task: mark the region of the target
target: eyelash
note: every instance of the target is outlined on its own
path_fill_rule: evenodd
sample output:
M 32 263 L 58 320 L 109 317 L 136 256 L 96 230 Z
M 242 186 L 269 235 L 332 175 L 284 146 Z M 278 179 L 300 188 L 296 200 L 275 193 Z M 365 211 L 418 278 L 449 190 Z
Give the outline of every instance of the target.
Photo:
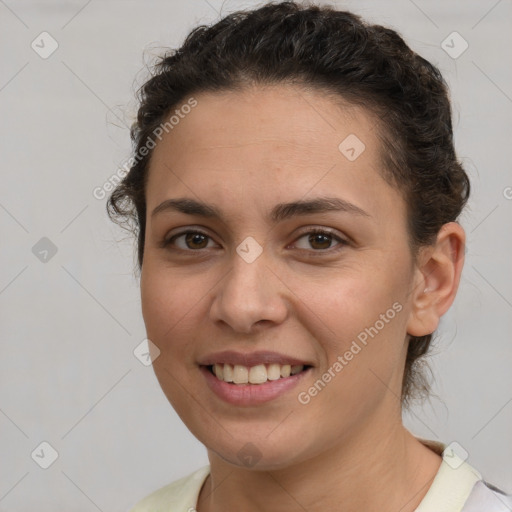
M 313 228 L 309 230 L 301 233 L 296 240 L 302 238 L 307 235 L 313 235 L 317 234 L 326 235 L 339 242 L 338 248 L 332 248 L 316 250 L 310 250 L 315 255 L 321 256 L 326 253 L 335 253 L 342 249 L 349 244 L 349 242 L 336 235 L 333 231 L 327 229 Z M 184 235 L 191 234 L 199 234 L 211 239 L 210 235 L 198 230 L 187 230 L 176 234 L 162 242 L 161 247 L 164 248 L 168 248 L 178 238 Z M 184 249 L 178 248 L 173 250 L 185 252 L 200 252 L 206 250 L 205 248 L 196 250 L 192 249 Z M 303 251 L 309 251 L 306 249 L 299 249 Z

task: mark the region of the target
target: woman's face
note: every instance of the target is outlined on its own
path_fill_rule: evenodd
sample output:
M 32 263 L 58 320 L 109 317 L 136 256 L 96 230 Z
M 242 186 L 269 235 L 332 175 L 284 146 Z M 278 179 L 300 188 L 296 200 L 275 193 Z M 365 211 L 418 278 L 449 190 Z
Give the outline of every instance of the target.
M 197 94 L 195 107 L 184 110 L 153 151 L 147 188 L 147 222 L 141 285 L 143 315 L 149 339 L 161 350 L 153 365 L 162 390 L 191 432 L 214 453 L 233 464 L 278 469 L 309 459 L 357 439 L 385 436 L 400 420 L 400 396 L 408 330 L 412 321 L 411 295 L 417 274 L 408 245 L 405 204 L 401 194 L 382 179 L 376 124 L 368 112 L 354 107 L 343 109 L 321 94 L 283 85 L 240 92 Z M 219 378 L 210 372 L 216 362 Z

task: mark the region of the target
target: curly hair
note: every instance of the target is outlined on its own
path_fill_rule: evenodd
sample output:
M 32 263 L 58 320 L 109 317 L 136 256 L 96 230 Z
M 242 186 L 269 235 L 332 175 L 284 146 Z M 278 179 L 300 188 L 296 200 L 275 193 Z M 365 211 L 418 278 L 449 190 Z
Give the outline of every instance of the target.
M 143 262 L 146 215 L 145 190 L 152 151 L 147 149 L 147 143 L 174 108 L 196 93 L 242 90 L 250 85 L 297 84 L 363 107 L 376 116 L 383 164 L 383 178 L 402 193 L 407 207 L 409 245 L 415 258 L 420 247 L 432 244 L 443 224 L 457 220 L 469 197 L 470 181 L 455 153 L 448 86 L 437 68 L 409 48 L 397 31 L 374 24 L 370 24 L 351 12 L 336 10 L 329 6 L 307 5 L 286 1 L 278 3 L 273 2 L 256 9 L 231 13 L 211 26 L 202 25 L 192 30 L 180 48 L 169 50 L 157 60 L 150 79 L 138 90 L 139 107 L 137 119 L 131 129 L 134 157 L 128 173 L 107 199 L 107 212 L 111 219 L 137 236 L 138 267 L 140 271 Z M 424 360 L 434 333 L 418 337 L 410 336 L 402 385 L 401 405 L 408 407 L 413 399 L 428 397 L 431 390 L 424 369 L 429 367 Z

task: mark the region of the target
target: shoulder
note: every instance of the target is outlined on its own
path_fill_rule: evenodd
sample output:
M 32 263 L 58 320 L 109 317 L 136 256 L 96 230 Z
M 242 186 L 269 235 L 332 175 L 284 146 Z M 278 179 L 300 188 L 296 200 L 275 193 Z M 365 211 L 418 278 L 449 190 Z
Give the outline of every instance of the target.
M 512 509 L 512 495 L 506 494 L 505 492 L 491 484 L 481 479 L 480 481 L 476 482 L 461 512 L 510 512 Z
M 512 512 L 512 497 L 486 481 L 478 471 L 466 461 L 466 457 L 459 457 L 455 451 L 455 442 L 448 445 L 438 442 L 426 440 L 419 438 L 421 442 L 442 456 L 442 461 L 427 493 L 415 512 Z
M 129 512 L 172 512 L 177 510 L 184 512 L 195 510 L 199 493 L 206 479 L 210 472 L 210 465 L 203 467 L 192 473 L 163 487 L 158 489 L 138 502 Z

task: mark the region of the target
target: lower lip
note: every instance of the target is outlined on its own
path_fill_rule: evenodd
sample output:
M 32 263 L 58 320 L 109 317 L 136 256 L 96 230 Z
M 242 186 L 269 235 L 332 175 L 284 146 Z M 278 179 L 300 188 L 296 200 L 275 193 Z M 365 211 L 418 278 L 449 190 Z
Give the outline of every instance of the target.
M 205 377 L 207 383 L 212 391 L 221 399 L 231 404 L 241 406 L 252 406 L 268 402 L 282 395 L 297 385 L 309 372 L 311 368 L 294 375 L 288 377 L 266 382 L 261 384 L 235 384 L 222 381 L 212 374 L 208 367 L 204 366 L 200 366 L 201 371 Z

